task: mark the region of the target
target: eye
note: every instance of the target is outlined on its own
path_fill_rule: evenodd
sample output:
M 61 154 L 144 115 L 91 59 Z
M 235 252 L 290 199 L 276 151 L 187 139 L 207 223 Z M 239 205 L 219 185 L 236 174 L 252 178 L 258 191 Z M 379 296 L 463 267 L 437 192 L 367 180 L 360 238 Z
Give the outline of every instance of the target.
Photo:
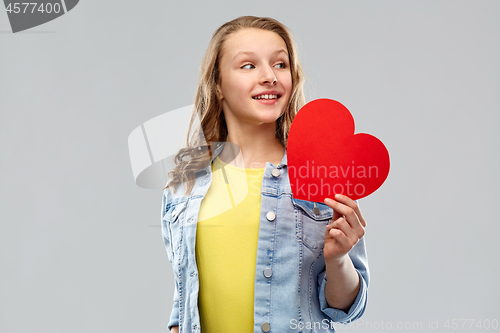
M 283 69 L 287 67 L 287 66 L 285 62 L 281 62 L 275 65 L 275 67 L 277 67 L 281 69 Z
M 245 69 L 252 69 L 256 67 L 252 64 L 246 64 L 240 68 Z

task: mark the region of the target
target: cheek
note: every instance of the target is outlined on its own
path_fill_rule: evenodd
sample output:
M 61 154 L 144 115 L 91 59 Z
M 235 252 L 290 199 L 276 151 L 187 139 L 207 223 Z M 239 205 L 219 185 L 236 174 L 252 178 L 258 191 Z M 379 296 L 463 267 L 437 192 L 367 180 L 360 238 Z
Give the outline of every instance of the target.
M 288 94 L 290 96 L 292 88 L 292 82 L 291 73 L 286 73 L 288 74 L 284 74 L 281 80 L 283 88 Z
M 238 77 L 229 77 L 226 81 L 225 89 L 226 93 L 226 95 L 231 96 L 235 99 L 240 100 L 247 92 L 251 90 L 251 88 L 247 82 Z

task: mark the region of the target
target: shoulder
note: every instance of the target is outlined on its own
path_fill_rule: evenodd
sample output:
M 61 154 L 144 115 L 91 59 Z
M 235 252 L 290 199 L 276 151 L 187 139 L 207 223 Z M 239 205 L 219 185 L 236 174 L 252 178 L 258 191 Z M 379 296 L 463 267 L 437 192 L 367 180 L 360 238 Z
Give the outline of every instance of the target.
M 166 185 L 163 191 L 163 195 L 164 199 L 168 202 L 173 201 L 181 201 L 186 199 L 190 195 L 185 193 L 188 187 L 186 182 L 182 182 L 175 186 L 167 186 L 171 180 L 169 178 Z M 206 167 L 195 172 L 194 177 L 194 184 L 191 194 L 198 189 L 203 186 L 207 184 L 210 178 L 209 176 L 212 172 L 211 167 Z

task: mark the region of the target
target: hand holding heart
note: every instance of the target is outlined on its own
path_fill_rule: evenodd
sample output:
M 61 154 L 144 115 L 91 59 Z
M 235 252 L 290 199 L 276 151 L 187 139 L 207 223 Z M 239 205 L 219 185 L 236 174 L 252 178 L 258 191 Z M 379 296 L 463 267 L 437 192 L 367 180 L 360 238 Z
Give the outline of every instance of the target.
M 331 222 L 326 227 L 323 252 L 326 272 L 325 277 L 328 281 L 325 287 L 325 296 L 330 307 L 341 309 L 348 313 L 361 287 L 360 278 L 348 254 L 364 235 L 366 223 L 355 200 L 365 197 L 377 190 L 387 178 L 390 166 L 389 154 L 382 142 L 375 137 L 366 133 L 355 134 L 354 120 L 348 109 L 339 102 L 328 99 L 319 99 L 308 103 L 297 113 L 290 128 L 287 144 L 288 173 L 294 198 L 310 201 L 323 202 L 334 210 Z
M 334 200 L 326 198 L 324 203 L 333 209 L 334 213 L 331 222 L 327 225 L 325 234 L 324 255 L 325 261 L 329 262 L 337 260 L 342 260 L 345 256 L 364 235 L 365 231 L 366 223 L 356 202 L 346 196 L 337 194 Z

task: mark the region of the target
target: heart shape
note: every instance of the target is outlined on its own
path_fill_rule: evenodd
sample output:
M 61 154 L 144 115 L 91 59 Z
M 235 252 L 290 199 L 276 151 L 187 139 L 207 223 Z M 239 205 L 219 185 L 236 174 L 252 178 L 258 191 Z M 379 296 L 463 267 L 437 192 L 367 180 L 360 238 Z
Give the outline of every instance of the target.
M 365 197 L 377 190 L 387 178 L 390 166 L 389 154 L 383 143 L 374 136 L 363 133 L 354 134 L 355 126 L 353 117 L 347 108 L 339 102 L 329 99 L 318 99 L 308 103 L 302 107 L 293 120 L 289 133 L 287 144 L 287 158 L 289 179 L 294 198 L 308 201 L 323 202 L 325 198 L 333 198 L 335 194 L 343 194 L 354 200 Z

